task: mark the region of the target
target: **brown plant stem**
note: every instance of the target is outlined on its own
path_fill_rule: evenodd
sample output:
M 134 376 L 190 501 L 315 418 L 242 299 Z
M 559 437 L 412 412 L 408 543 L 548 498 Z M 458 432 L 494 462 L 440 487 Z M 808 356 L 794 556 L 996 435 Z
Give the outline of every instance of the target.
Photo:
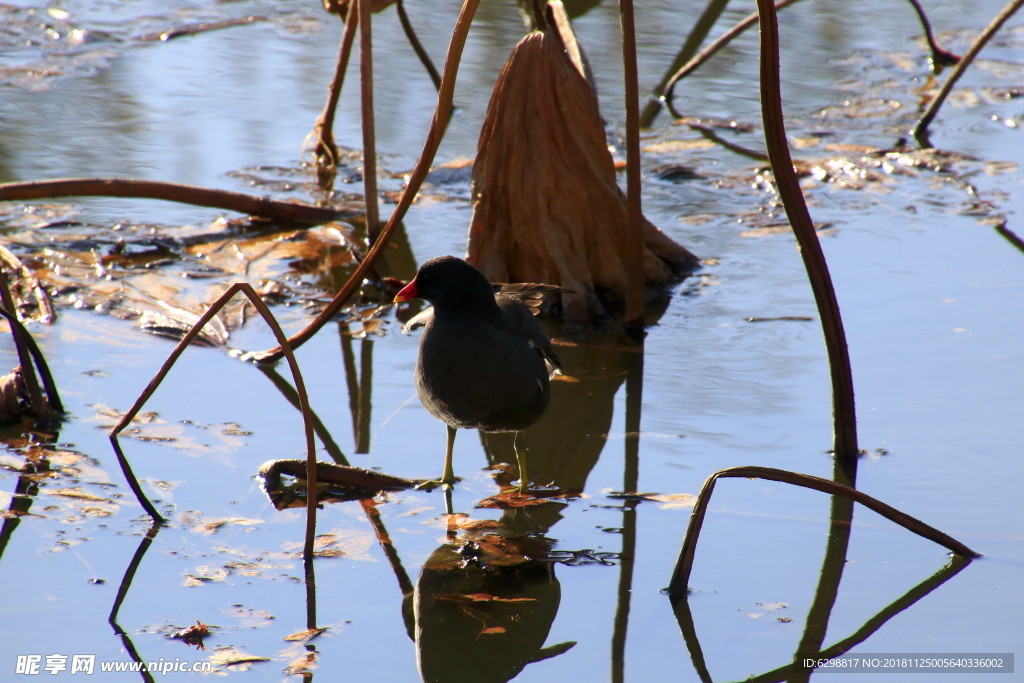
M 757 478 L 771 480 L 813 489 L 826 493 L 844 497 L 859 503 L 914 533 L 943 546 L 959 556 L 979 558 L 980 554 L 946 534 L 907 514 L 902 512 L 863 492 L 828 479 L 772 468 L 753 466 L 741 466 L 716 471 L 705 481 L 698 495 L 668 590 L 670 596 L 678 597 L 685 595 L 693 563 L 696 545 L 716 481 L 721 478 Z
M 363 150 L 363 177 L 365 212 L 368 240 L 372 244 L 380 233 L 378 202 L 373 84 L 372 23 L 371 0 L 357 0 L 360 25 L 360 61 L 361 107 Z
M 387 223 L 351 276 L 320 314 L 305 328 L 288 339 L 293 349 L 297 348 L 314 335 L 328 321 L 333 318 L 360 285 L 387 244 L 390 237 L 404 216 L 428 173 L 450 117 L 454 90 L 461 55 L 479 0 L 464 0 L 452 37 L 442 76 L 437 107 L 421 153 L 395 209 Z M 283 351 L 281 345 L 265 351 L 246 354 L 242 358 L 258 362 L 274 362 L 282 357 Z
M 645 273 L 643 263 L 643 250 L 641 189 L 639 131 L 639 92 L 637 68 L 635 21 L 632 0 L 619 0 L 625 83 L 626 136 L 627 164 L 626 170 L 627 180 L 626 268 L 626 329 L 635 336 L 642 337 L 643 333 Z
M 822 323 L 832 379 L 834 439 L 834 452 L 837 459 L 856 459 L 858 452 L 856 416 L 851 364 L 839 308 L 826 261 L 794 170 L 785 130 L 779 75 L 779 49 L 777 16 L 771 0 L 757 0 L 761 30 L 760 76 L 762 112 L 766 145 L 776 186 L 795 235 Z
M 726 150 L 762 163 L 769 161 L 768 154 L 749 149 L 731 142 L 720 136 L 711 128 L 701 124 L 692 122 L 687 124 L 691 129 L 699 133 L 706 139 L 721 146 Z
M 70 196 L 108 196 L 156 199 L 223 209 L 275 220 L 312 224 L 317 224 L 344 218 L 350 218 L 358 214 L 348 209 L 324 208 L 208 188 L 159 181 L 110 178 L 70 178 L 0 184 L 0 201 L 28 200 Z
M 0 307 L 0 316 L 6 319 L 11 327 L 22 370 L 21 374 L 29 393 L 33 413 L 36 418 L 44 422 L 54 422 L 64 410 L 55 383 L 42 353 L 34 339 L 15 314 Z M 38 371 L 46 393 L 46 399 L 42 398 L 35 372 Z
M 436 68 L 422 44 L 419 40 L 417 35 L 406 11 L 403 0 L 398 0 L 396 4 L 396 8 L 401 25 L 411 46 L 427 71 L 436 89 L 440 89 L 441 77 Z
M 198 22 L 177 28 L 143 34 L 135 37 L 134 40 L 144 42 L 165 42 L 183 36 L 193 36 L 206 32 L 270 21 L 266 16 L 249 16 L 213 22 Z
M 383 490 L 399 490 L 412 488 L 421 482 L 406 479 L 373 470 L 319 460 L 316 464 L 319 482 L 331 485 L 365 490 L 371 496 Z M 259 476 L 265 480 L 268 489 L 279 489 L 282 484 L 282 474 L 298 478 L 306 477 L 306 461 L 297 459 L 275 459 L 262 463 L 258 469 Z
M 923 8 L 918 0 L 909 0 L 922 26 L 931 54 L 932 69 L 936 73 L 944 66 L 954 65 L 959 62 L 960 57 L 941 48 L 935 40 L 931 25 Z
M 144 683 L 154 683 L 155 679 L 153 674 L 149 672 L 143 659 L 132 641 L 128 632 L 120 626 L 117 620 L 120 608 L 131 586 L 142 560 L 153 543 L 161 527 L 160 521 L 154 521 L 143 537 L 125 571 L 120 583 L 108 617 L 108 623 L 120 639 L 125 650 L 133 661 L 141 664 L 139 672 Z
M 995 227 L 996 232 L 1000 234 L 1005 239 L 1013 246 L 1020 251 L 1024 253 L 1024 240 L 1014 232 L 1008 228 L 1005 220 L 998 223 Z
M 373 527 L 379 543 L 395 574 L 403 595 L 410 594 L 412 590 L 412 583 L 402 565 L 401 561 L 376 508 L 376 502 L 371 498 L 361 498 L 359 502 Z M 320 439 L 326 453 L 338 464 L 349 467 L 348 460 L 315 412 L 311 411 L 315 433 Z M 289 403 L 294 407 L 299 408 L 297 391 L 276 373 L 273 367 L 264 365 L 259 368 L 271 381 Z M 379 473 L 374 474 L 388 478 L 397 483 L 407 482 L 413 485 L 421 482 L 406 480 Z M 317 467 L 322 467 L 323 463 L 319 463 Z M 399 488 L 406 488 L 403 483 Z
M 985 28 L 961 59 L 939 91 L 930 103 L 925 112 L 910 131 L 910 135 L 914 137 L 923 147 L 931 147 L 927 132 L 929 126 L 956 83 L 987 43 L 1011 16 L 1024 4 L 1024 0 L 1011 0 L 995 18 Z
M 818 652 L 822 647 L 837 600 L 844 571 L 848 563 L 848 552 L 851 539 L 855 502 L 849 498 L 833 495 L 830 501 L 829 532 L 816 588 L 804 622 L 804 627 L 796 652 Z M 854 488 L 856 484 L 856 459 L 849 460 L 849 468 L 843 467 L 843 461 L 834 461 L 833 481 Z M 807 681 L 810 674 L 810 668 L 801 666 L 796 668 L 792 675 L 792 683 Z
M 328 191 L 333 184 L 338 158 L 338 153 L 333 134 L 333 125 L 350 58 L 354 38 L 359 19 L 359 12 L 349 10 L 345 20 L 333 77 L 328 89 L 328 98 L 305 143 L 304 148 L 312 147 L 313 160 L 322 191 Z
M 28 395 L 31 412 L 35 418 L 45 423 L 54 423 L 63 409 L 55 384 L 44 357 L 34 339 L 18 318 L 16 304 L 9 287 L 6 275 L 0 271 L 0 315 L 8 321 L 21 368 L 21 377 Z M 36 372 L 46 388 L 46 399 L 42 394 Z
M 9 323 L 13 340 L 21 369 L 22 382 L 27 393 L 30 411 L 43 421 L 49 421 L 52 417 L 42 394 L 28 347 L 30 336 L 27 331 L 17 318 L 15 302 L 9 288 L 6 275 L 0 272 L 0 316 L 4 317 Z
M 118 436 L 112 434 L 109 438 L 120 468 L 131 490 L 144 510 L 151 518 L 155 524 L 162 524 L 167 521 L 157 510 L 143 490 L 120 445 Z
M 279 325 L 268 307 L 250 284 L 239 282 L 232 285 L 213 303 L 179 342 L 132 406 L 121 418 L 108 435 L 129 485 L 144 508 L 156 522 L 165 521 L 145 495 L 119 444 L 118 435 L 127 427 L 163 381 L 179 357 L 203 329 L 237 293 L 241 292 L 253 305 L 268 325 L 279 342 L 292 374 L 300 406 L 306 439 L 307 517 L 304 553 L 305 557 L 312 557 L 315 528 L 317 496 L 317 469 L 311 412 L 302 376 L 292 349 Z M 307 580 L 307 593 L 312 589 L 311 582 Z
M 870 618 L 851 635 L 818 652 L 798 651 L 796 660 L 776 669 L 746 678 L 745 683 L 777 683 L 783 681 L 787 683 L 801 678 L 806 679 L 807 669 L 804 659 L 821 661 L 838 657 L 864 642 L 895 616 L 905 611 L 955 576 L 970 564 L 971 559 L 954 555 L 949 562 L 932 575 L 883 608 Z M 678 619 L 692 657 L 700 652 L 687 600 L 679 600 L 674 607 Z M 700 670 L 703 680 L 712 681 L 705 666 Z M 701 665 L 703 660 L 697 660 Z
M 675 118 L 683 117 L 674 107 L 674 89 L 678 81 L 695 71 L 739 35 L 758 22 L 758 12 L 753 12 L 736 24 L 681 66 L 656 89 L 653 94 L 654 100 L 648 104 L 645 110 L 642 125 L 648 126 L 658 111 L 659 103 L 663 102 Z M 909 0 L 921 22 L 930 50 L 933 64 L 942 65 L 951 65 L 957 63 L 958 57 L 940 47 L 935 40 L 927 17 L 917 0 Z M 777 12 L 793 4 L 799 0 L 780 0 L 774 5 Z M 685 46 L 680 54 L 686 54 Z
M 753 12 L 737 23 L 684 64 L 668 78 L 660 91 L 655 91 L 654 95 L 662 100 L 675 118 L 682 118 L 681 114 L 674 109 L 673 102 L 675 85 L 683 78 L 695 71 L 739 35 L 758 22 L 758 12 Z M 799 0 L 780 0 L 775 6 L 777 12 Z M 658 100 L 648 104 L 648 109 L 654 108 L 650 119 L 657 113 Z
M 711 0 L 706 6 L 687 36 L 682 47 L 660 82 L 656 85 L 640 117 L 640 125 L 645 128 L 650 126 L 653 121 L 661 110 L 666 86 L 670 88 L 679 77 L 670 74 L 675 71 L 685 62 L 692 61 L 695 53 L 721 15 L 725 8 L 728 0 Z

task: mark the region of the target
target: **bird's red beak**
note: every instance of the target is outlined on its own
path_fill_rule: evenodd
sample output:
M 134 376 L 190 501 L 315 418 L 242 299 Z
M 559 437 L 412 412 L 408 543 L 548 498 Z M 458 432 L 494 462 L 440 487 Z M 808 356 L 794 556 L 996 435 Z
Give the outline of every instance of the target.
M 412 279 L 403 289 L 399 291 L 393 299 L 394 303 L 400 303 L 414 298 L 418 298 L 418 295 L 416 287 L 416 280 Z

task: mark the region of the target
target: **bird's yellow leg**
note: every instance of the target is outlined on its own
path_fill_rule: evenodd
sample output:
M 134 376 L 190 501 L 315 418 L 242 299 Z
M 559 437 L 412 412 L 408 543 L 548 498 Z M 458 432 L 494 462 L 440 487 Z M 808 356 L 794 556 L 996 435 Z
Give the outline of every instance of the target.
M 520 494 L 528 494 L 530 482 L 527 471 L 526 456 L 525 452 L 521 452 L 517 445 L 519 432 L 516 432 L 513 443 L 513 445 L 517 460 L 519 472 L 519 479 L 518 490 Z
M 453 451 L 456 432 L 456 428 L 449 426 L 447 428 L 447 441 L 444 468 L 441 479 L 437 480 L 431 480 L 420 483 L 415 488 L 419 490 L 425 490 L 429 491 L 439 486 L 443 486 L 449 488 L 458 481 L 453 472 Z
M 447 426 L 447 441 L 444 468 L 441 480 L 442 484 L 453 485 L 456 481 L 453 470 L 453 453 L 454 443 L 457 431 L 455 427 Z

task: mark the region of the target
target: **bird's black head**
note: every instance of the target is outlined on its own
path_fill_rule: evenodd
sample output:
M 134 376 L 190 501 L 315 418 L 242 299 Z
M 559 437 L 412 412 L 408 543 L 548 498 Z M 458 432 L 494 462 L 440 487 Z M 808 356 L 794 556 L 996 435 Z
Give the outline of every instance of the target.
M 425 262 L 419 269 L 415 278 L 395 296 L 395 302 L 400 302 L 415 298 L 421 298 L 430 302 L 437 310 L 455 310 L 463 312 L 490 311 L 496 308 L 493 286 L 481 272 L 463 260 L 452 256 L 441 256 Z

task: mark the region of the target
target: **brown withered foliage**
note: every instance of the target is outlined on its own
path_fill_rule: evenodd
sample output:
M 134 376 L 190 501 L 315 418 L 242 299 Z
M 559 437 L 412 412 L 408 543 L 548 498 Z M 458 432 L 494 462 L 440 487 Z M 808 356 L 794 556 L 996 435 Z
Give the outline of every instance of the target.
M 473 175 L 474 211 L 468 241 L 468 259 L 493 281 L 551 283 L 573 291 L 562 293 L 562 307 L 566 320 L 589 321 L 608 317 L 608 310 L 623 302 L 626 290 L 625 235 L 627 216 L 626 197 L 619 187 L 594 91 L 571 60 L 557 31 L 534 31 L 520 41 L 498 77 L 481 132 Z M 650 286 L 665 287 L 676 274 L 696 266 L 696 257 L 645 219 L 643 227 L 645 281 Z

